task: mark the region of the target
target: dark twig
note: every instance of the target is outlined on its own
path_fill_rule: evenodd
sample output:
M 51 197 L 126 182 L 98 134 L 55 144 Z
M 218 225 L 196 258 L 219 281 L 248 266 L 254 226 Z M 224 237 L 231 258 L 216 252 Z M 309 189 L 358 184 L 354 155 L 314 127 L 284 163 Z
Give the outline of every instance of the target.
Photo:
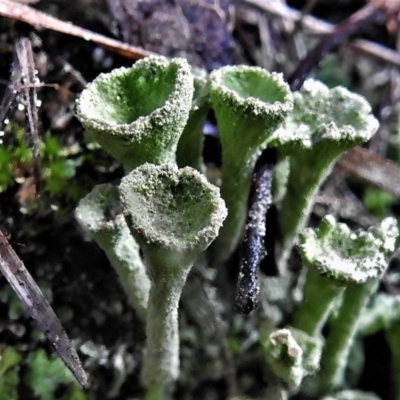
M 32 318 L 36 320 L 37 324 L 59 356 L 72 373 L 82 387 L 86 388 L 88 384 L 86 374 L 81 365 L 77 354 L 57 317 L 34 280 L 25 267 L 23 263 L 8 242 L 7 238 L 0 230 L 0 268 L 3 274 L 23 304 L 25 308 Z
M 290 86 L 292 91 L 296 91 L 300 89 L 304 82 L 310 74 L 319 64 L 327 53 L 337 46 L 342 43 L 355 33 L 359 32 L 361 28 L 375 22 L 384 22 L 386 17 L 384 10 L 375 8 L 370 6 L 366 6 L 351 16 L 341 24 L 337 25 L 333 32 L 327 36 L 311 51 L 307 55 L 300 63 L 288 80 Z
M 255 174 L 253 194 L 251 200 L 243 245 L 242 254 L 235 307 L 237 311 L 241 313 L 247 314 L 254 310 L 258 305 L 259 289 L 260 291 L 258 276 L 260 263 L 265 255 L 264 243 L 264 239 L 266 231 L 266 213 L 272 201 L 271 191 L 273 166 L 269 164 L 261 166 Z

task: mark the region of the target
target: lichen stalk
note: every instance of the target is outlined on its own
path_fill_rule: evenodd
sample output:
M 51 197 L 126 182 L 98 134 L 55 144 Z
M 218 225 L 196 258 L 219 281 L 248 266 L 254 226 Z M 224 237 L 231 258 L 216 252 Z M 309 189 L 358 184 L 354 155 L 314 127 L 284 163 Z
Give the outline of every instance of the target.
M 343 291 L 344 286 L 337 282 L 320 274 L 315 268 L 308 268 L 307 273 L 306 280 L 303 292 L 303 297 L 301 302 L 295 312 L 293 322 L 290 324 L 295 328 L 304 332 L 313 337 L 318 337 L 332 310 L 333 302 L 338 295 Z
M 386 337 L 390 346 L 392 363 L 391 367 L 392 371 L 393 387 L 394 387 L 393 394 L 393 400 L 400 400 L 400 340 L 399 342 L 400 334 L 400 316 L 398 316 L 397 320 L 392 323 L 390 327 L 386 331 Z
M 373 280 L 369 282 L 361 285 L 355 283 L 347 286 L 343 296 L 343 300 L 339 312 L 331 329 L 325 345 L 321 360 L 321 370 L 318 379 L 318 393 L 321 395 L 327 394 L 343 383 L 345 368 L 347 364 L 349 352 L 357 329 L 357 325 L 361 312 L 364 308 L 368 300 L 370 295 L 376 287 L 377 282 Z
M 320 165 L 311 152 L 305 154 L 301 157 L 292 157 L 290 163 L 290 171 L 287 186 L 286 194 L 281 205 L 280 223 L 283 240 L 280 259 L 281 271 L 284 271 L 284 264 L 288 258 L 291 250 L 297 239 L 299 232 L 305 227 L 312 209 L 315 197 L 322 182 L 330 172 L 333 164 L 333 159 L 325 159 L 324 165 Z M 332 157 L 336 158 L 336 154 Z
M 171 264 L 164 258 L 153 258 L 149 260 L 145 258 L 152 284 L 149 295 L 149 304 L 147 312 L 146 337 L 146 343 L 142 373 L 142 381 L 146 387 L 152 388 L 161 386 L 178 378 L 179 372 L 179 335 L 178 310 L 179 300 L 188 274 L 192 266 L 191 262 L 187 265 L 180 264 L 178 270 L 173 259 Z
M 203 126 L 211 105 L 208 93 L 208 83 L 206 71 L 199 69 L 193 69 L 194 86 L 194 90 L 192 102 L 192 106 L 189 113 L 189 117 L 178 143 L 176 158 L 177 157 L 177 165 L 181 168 L 188 166 L 192 167 L 201 172 L 205 172 L 205 167 L 202 156 L 204 139 L 203 132 Z

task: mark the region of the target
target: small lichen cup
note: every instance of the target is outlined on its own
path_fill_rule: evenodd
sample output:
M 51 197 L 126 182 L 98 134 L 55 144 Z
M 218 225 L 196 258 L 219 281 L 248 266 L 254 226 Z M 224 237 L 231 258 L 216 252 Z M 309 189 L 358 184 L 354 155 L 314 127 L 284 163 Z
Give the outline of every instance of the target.
M 290 156 L 290 171 L 287 186 L 286 194 L 282 202 L 280 213 L 280 219 L 283 242 L 279 261 L 281 273 L 285 272 L 287 260 L 300 232 L 306 225 L 317 190 L 330 171 L 335 160 L 344 152 L 370 139 L 377 129 L 379 124 L 372 114 L 370 105 L 364 98 L 341 87 L 330 89 L 320 82 L 309 79 L 305 82 L 300 92 L 294 93 L 294 110 L 284 121 L 274 134 L 270 146 L 277 147 L 281 158 Z
M 100 146 L 122 164 L 127 172 L 144 163 L 150 161 L 159 164 L 167 162 L 175 162 L 175 155 L 178 142 L 188 118 L 193 94 L 193 79 L 190 67 L 185 59 L 179 58 L 170 60 L 160 56 L 151 56 L 138 61 L 130 68 L 118 68 L 109 73 L 101 74 L 83 91 L 76 104 L 76 115 L 89 134 Z
M 259 67 L 239 66 L 227 66 L 214 71 L 210 75 L 210 94 L 218 125 L 222 147 L 222 175 L 221 194 L 226 202 L 228 210 L 228 215 L 220 234 L 214 245 L 214 263 L 221 263 L 227 260 L 234 250 L 242 234 L 246 216 L 246 210 L 255 163 L 262 150 L 267 147 L 269 139 L 278 126 L 293 108 L 293 101 L 289 86 L 285 83 L 281 74 L 271 73 Z
M 132 236 L 122 214 L 122 210 L 119 203 L 119 193 L 117 187 L 110 184 L 96 185 L 93 190 L 86 196 L 80 200 L 79 204 L 75 211 L 75 218 L 79 224 L 99 246 L 104 251 L 117 274 L 122 287 L 130 303 L 142 319 L 145 319 L 148 298 L 150 287 L 150 282 L 144 265 L 141 259 L 139 251 L 139 246 Z
M 321 369 L 317 377 L 316 391 L 319 396 L 326 395 L 342 384 L 344 372 L 352 342 L 353 342 L 359 319 L 368 299 L 375 289 L 399 243 L 399 232 L 396 219 L 390 217 L 383 220 L 379 226 L 364 230 L 351 231 L 347 225 L 336 222 L 333 216 L 327 216 L 321 222 L 320 227 L 316 229 L 306 228 L 300 236 L 299 248 L 303 261 L 308 265 L 308 273 L 303 300 L 296 313 L 293 325 L 311 335 L 319 335 L 324 323 L 327 319 L 332 309 L 331 305 L 334 298 L 343 290 L 342 299 L 335 318 L 330 328 L 321 357 Z
M 271 333 L 264 345 L 267 361 L 271 369 L 286 385 L 288 389 L 292 391 L 298 388 L 302 382 L 305 376 L 315 373 L 319 367 L 319 363 L 322 347 L 322 340 L 308 335 L 302 331 L 291 328 L 277 329 Z
M 121 202 L 128 225 L 141 248 L 151 282 L 151 286 L 147 311 L 147 320 L 146 329 L 147 337 L 142 374 L 143 383 L 149 390 L 158 392 L 165 385 L 178 377 L 179 369 L 178 303 L 187 276 L 197 256 L 207 248 L 217 235 L 227 213 L 224 202 L 220 197 L 219 189 L 208 182 L 204 176 L 189 166 L 179 170 L 176 165 L 171 163 L 158 166 L 145 163 L 123 178 L 119 187 Z

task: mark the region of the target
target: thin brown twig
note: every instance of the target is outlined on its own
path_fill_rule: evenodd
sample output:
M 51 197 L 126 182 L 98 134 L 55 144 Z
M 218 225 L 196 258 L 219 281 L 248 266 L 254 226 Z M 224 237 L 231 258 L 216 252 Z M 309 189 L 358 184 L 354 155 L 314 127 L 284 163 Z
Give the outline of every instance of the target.
M 0 231 L 0 269 L 3 274 L 23 304 L 25 308 L 32 318 L 36 320 L 37 324 L 61 359 L 70 370 L 79 383 L 83 388 L 87 387 L 88 383 L 86 374 L 81 365 L 78 356 L 60 322 L 38 286 L 26 268 L 21 260 L 8 242 L 7 237 Z
M 0 16 L 5 17 L 23 22 L 33 26 L 39 29 L 48 29 L 81 38 L 85 40 L 94 42 L 103 47 L 127 58 L 136 60 L 150 55 L 154 53 L 152 53 L 141 48 L 129 45 L 121 42 L 93 32 L 75 25 L 71 23 L 62 21 L 26 5 L 17 3 L 10 0 L 0 0 Z
M 295 91 L 299 90 L 312 71 L 318 66 L 326 54 L 331 51 L 334 47 L 342 44 L 353 34 L 359 31 L 367 25 L 377 21 L 381 22 L 385 22 L 385 14 L 383 10 L 370 6 L 366 6 L 353 14 L 343 22 L 336 26 L 332 33 L 323 38 L 300 62 L 288 80 L 291 90 Z

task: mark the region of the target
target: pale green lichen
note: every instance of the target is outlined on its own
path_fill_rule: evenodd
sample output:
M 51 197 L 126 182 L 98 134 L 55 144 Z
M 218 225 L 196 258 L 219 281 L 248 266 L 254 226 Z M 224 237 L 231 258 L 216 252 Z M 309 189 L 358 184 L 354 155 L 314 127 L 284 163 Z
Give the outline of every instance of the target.
M 311 267 L 318 269 L 319 273 L 344 283 L 350 282 L 363 283 L 370 279 L 375 279 L 380 277 L 387 267 L 388 259 L 394 252 L 398 235 L 397 221 L 393 218 L 384 219 L 378 228 L 374 227 L 367 231 L 360 230 L 352 232 L 346 224 L 336 223 L 334 216 L 326 216 L 322 221 L 318 229 L 307 228 L 300 236 L 299 248 L 304 262 Z
M 319 367 L 319 363 L 322 347 L 322 340 L 318 338 L 314 338 L 301 331 L 292 328 L 288 329 L 280 329 L 270 333 L 268 342 L 264 345 L 266 350 L 268 364 L 272 371 L 285 382 L 288 388 L 292 390 L 298 388 L 302 382 L 305 376 L 315 373 Z
M 110 184 L 98 185 L 85 197 L 80 202 L 75 212 L 75 217 L 80 225 L 96 242 L 106 254 L 111 264 L 119 277 L 121 285 L 131 304 L 141 317 L 145 319 L 150 283 L 149 279 L 139 253 L 139 246 L 132 236 L 122 214 L 122 210 L 119 203 L 119 195 L 117 187 Z
M 346 224 L 336 223 L 333 216 L 327 215 L 316 229 L 308 228 L 303 231 L 299 239 L 299 251 L 304 264 L 308 267 L 303 299 L 295 313 L 294 317 L 293 326 L 306 332 L 311 335 L 320 335 L 322 328 L 332 309 L 334 299 L 350 284 L 363 284 L 370 280 L 374 281 L 380 278 L 387 267 L 389 258 L 394 252 L 398 235 L 397 222 L 392 218 L 385 219 L 379 227 L 374 227 L 367 231 L 361 230 L 352 232 Z M 325 287 L 322 292 L 320 287 Z
M 82 93 L 76 104 L 77 117 L 90 135 L 97 141 L 104 150 L 108 152 L 118 161 L 122 163 L 127 171 L 149 161 L 159 164 L 165 162 L 174 162 L 178 141 L 188 118 L 193 92 L 193 79 L 190 68 L 186 60 L 178 58 L 170 60 L 159 56 L 152 56 L 138 61 L 130 68 L 120 68 L 106 74 L 100 74 Z
M 194 251 L 199 252 L 204 250 L 217 235 L 220 227 L 226 215 L 226 211 L 223 201 L 220 197 L 218 188 L 208 183 L 205 176 L 189 167 L 178 170 L 174 164 L 166 164 L 159 166 L 145 164 L 122 179 L 120 187 L 121 201 L 125 216 L 132 230 L 138 239 L 147 246 L 155 246 L 162 249 L 181 253 Z
M 327 215 L 321 223 L 320 227 L 316 229 L 307 228 L 300 236 L 300 243 L 299 248 L 303 260 L 309 268 L 309 279 L 318 275 L 340 288 L 344 289 L 340 305 L 325 344 L 321 359 L 321 370 L 317 378 L 316 391 L 317 395 L 325 395 L 343 383 L 344 371 L 352 343 L 356 334 L 358 321 L 371 293 L 373 293 L 393 254 L 398 244 L 399 234 L 396 220 L 392 218 L 385 218 L 378 227 L 373 227 L 366 231 L 360 230 L 353 232 L 344 224 L 336 223 L 333 217 Z M 310 325 L 307 315 L 313 315 L 314 319 L 322 321 L 318 323 L 318 331 L 329 314 L 329 305 L 340 291 L 328 290 L 314 278 L 308 284 L 316 286 L 314 290 L 307 291 L 307 282 L 305 290 L 305 297 L 299 308 L 295 326 L 301 329 L 303 325 L 307 331 Z M 314 330 L 317 324 L 314 320 L 311 324 Z M 321 311 L 315 316 L 315 309 Z
M 123 178 L 119 187 L 121 202 L 128 225 L 141 247 L 151 281 L 151 285 L 146 325 L 147 338 L 142 375 L 143 384 L 149 389 L 149 393 L 159 393 L 165 385 L 177 378 L 179 373 L 179 354 L 178 309 L 179 299 L 187 276 L 198 254 L 205 250 L 217 235 L 227 213 L 224 203 L 219 194 L 219 190 L 208 182 L 205 177 L 192 168 L 188 167 L 178 170 L 175 164 L 166 164 L 159 166 L 144 164 Z
M 237 66 L 227 66 L 214 71 L 210 75 L 210 94 L 213 108 L 216 114 L 222 147 L 222 178 L 221 193 L 229 209 L 228 217 L 215 244 L 215 250 L 213 254 L 214 262 L 220 263 L 227 260 L 235 248 L 241 236 L 244 227 L 247 203 L 254 166 L 257 158 L 266 147 L 272 134 L 279 124 L 293 108 L 293 102 L 292 93 L 280 74 L 271 73 L 259 67 Z
M 371 113 L 371 107 L 364 98 L 341 87 L 330 89 L 318 81 L 307 80 L 300 92 L 294 93 L 294 110 L 285 120 L 273 136 L 270 145 L 278 147 L 281 157 L 290 156 L 290 171 L 286 193 L 281 206 L 280 218 L 283 237 L 283 242 L 279 264 L 282 271 L 284 271 L 286 261 L 299 233 L 307 222 L 316 192 L 322 182 L 329 173 L 334 162 L 340 154 L 371 138 L 377 129 L 379 124 Z
M 338 147 L 343 142 L 353 143 L 355 140 L 361 142 L 367 141 L 379 126 L 378 122 L 371 113 L 371 106 L 363 97 L 342 87 L 329 88 L 319 81 L 306 80 L 300 92 L 294 92 L 294 106 L 293 113 L 287 118 L 282 126 L 274 133 L 274 139 L 279 143 L 279 147 L 287 145 L 289 148 L 285 151 L 290 152 L 290 146 L 295 152 L 299 146 L 304 149 L 311 148 L 316 144 L 325 141 L 337 142 Z M 346 148 L 345 143 L 341 147 Z

